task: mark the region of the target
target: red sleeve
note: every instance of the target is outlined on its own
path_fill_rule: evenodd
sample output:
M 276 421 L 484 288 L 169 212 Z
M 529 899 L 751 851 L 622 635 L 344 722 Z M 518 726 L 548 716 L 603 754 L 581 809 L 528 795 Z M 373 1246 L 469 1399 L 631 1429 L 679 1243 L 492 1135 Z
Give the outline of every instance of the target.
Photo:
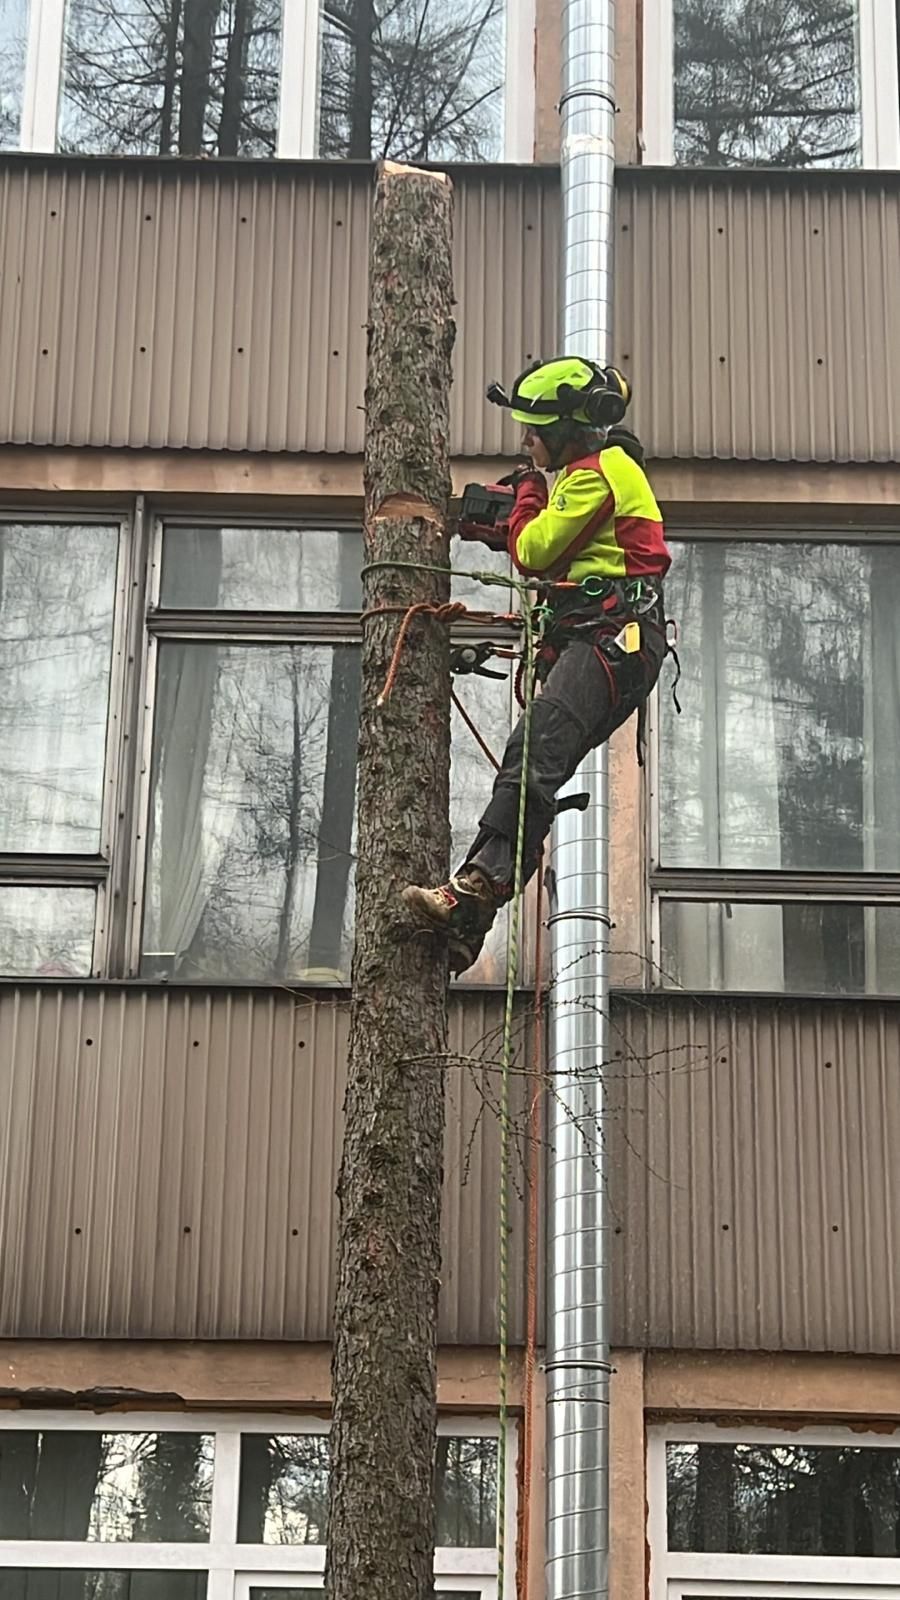
M 507 547 L 514 564 L 520 571 L 524 571 L 517 558 L 517 541 L 522 530 L 548 505 L 548 489 L 546 480 L 542 474 L 534 472 L 521 479 L 516 490 L 514 505 L 507 521 Z

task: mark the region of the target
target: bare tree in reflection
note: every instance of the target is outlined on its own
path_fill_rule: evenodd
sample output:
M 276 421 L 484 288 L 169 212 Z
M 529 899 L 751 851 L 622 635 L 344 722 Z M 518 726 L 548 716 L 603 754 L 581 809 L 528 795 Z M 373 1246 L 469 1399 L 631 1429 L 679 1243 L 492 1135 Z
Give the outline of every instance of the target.
M 364 159 L 386 156 L 412 161 L 489 159 L 498 156 L 504 67 L 502 37 L 505 0 L 324 0 L 320 89 L 320 154 Z
M 94 152 L 200 155 L 273 155 L 275 150 L 281 49 L 281 0 L 137 0 L 125 14 L 114 0 L 72 0 L 68 14 L 65 68 L 61 106 L 61 144 L 64 149 Z
M 859 158 L 860 122 L 856 49 L 857 7 L 855 0 L 675 0 L 675 142 L 678 161 L 699 166 L 768 165 L 796 167 L 853 165 Z

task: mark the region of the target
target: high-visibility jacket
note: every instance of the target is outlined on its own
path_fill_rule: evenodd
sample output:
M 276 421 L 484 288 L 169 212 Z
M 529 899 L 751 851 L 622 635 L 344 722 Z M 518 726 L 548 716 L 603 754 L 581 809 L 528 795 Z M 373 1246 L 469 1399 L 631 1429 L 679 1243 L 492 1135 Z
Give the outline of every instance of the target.
M 579 581 L 590 576 L 617 578 L 664 575 L 672 560 L 665 541 L 662 517 L 646 475 L 640 466 L 617 444 L 568 465 L 558 475 L 548 495 L 546 480 L 536 471 L 519 482 L 513 509 L 508 519 L 508 548 L 517 569 L 524 574 L 554 581 Z

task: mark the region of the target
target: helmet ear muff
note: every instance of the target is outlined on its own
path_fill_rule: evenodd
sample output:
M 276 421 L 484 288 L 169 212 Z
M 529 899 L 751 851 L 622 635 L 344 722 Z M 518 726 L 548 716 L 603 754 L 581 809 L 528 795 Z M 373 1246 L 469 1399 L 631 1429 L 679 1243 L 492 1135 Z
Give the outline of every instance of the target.
M 630 398 L 630 389 L 626 379 L 613 367 L 604 368 L 591 361 L 593 380 L 584 390 L 578 390 L 569 384 L 560 385 L 557 396 L 561 411 L 570 415 L 579 410 L 588 418 L 590 425 L 598 429 L 604 429 L 615 426 L 623 421 Z

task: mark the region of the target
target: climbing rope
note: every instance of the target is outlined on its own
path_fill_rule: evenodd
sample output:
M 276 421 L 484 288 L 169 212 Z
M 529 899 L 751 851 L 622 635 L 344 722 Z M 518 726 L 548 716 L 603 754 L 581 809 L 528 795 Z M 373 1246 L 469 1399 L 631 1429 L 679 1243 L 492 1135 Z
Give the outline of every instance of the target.
M 378 569 L 427 571 L 506 587 L 519 595 L 522 612 L 500 618 L 490 614 L 470 612 L 460 601 L 443 604 L 420 603 L 409 607 L 392 603 L 376 606 L 363 613 L 362 620 L 387 612 L 403 613 L 384 686 L 375 704 L 382 707 L 393 690 L 405 641 L 413 618 L 417 615 L 447 622 L 466 616 L 485 622 L 514 621 L 523 625 L 522 668 L 517 676 L 516 693 L 522 708 L 522 763 L 518 796 L 517 834 L 507 950 L 505 996 L 501 1051 L 499 1110 L 500 1138 L 499 1162 L 500 1174 L 498 1249 L 498 1409 L 499 1430 L 497 1464 L 497 1600 L 504 1600 L 507 1558 L 506 1534 L 509 1400 L 509 1198 L 512 1138 L 510 1105 L 515 987 L 518 973 L 528 767 L 533 702 L 535 645 L 542 640 L 546 618 L 544 608 L 533 609 L 527 584 L 506 575 L 483 572 L 458 572 L 451 568 L 400 561 L 379 561 L 364 566 L 363 573 Z M 532 1336 L 530 1364 L 526 1351 L 526 1448 L 531 1450 L 530 1420 L 534 1357 Z M 453 692 L 454 701 L 485 753 L 498 764 Z M 529 1194 L 534 1190 L 535 1224 L 536 1228 L 536 1155 L 532 1155 Z M 536 1280 L 530 1287 L 536 1309 Z

